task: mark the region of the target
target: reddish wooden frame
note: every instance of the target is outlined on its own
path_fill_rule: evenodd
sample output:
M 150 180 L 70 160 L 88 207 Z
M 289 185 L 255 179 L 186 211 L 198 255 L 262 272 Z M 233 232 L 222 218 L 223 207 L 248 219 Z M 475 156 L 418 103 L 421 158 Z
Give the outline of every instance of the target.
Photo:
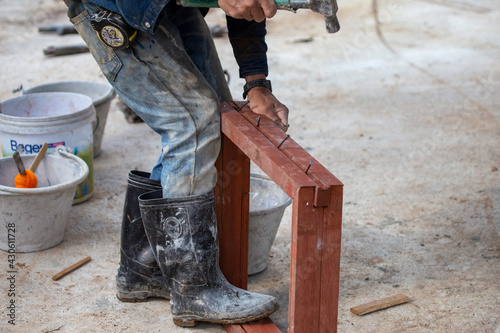
M 289 307 L 289 333 L 320 333 L 337 331 L 338 296 L 341 240 L 342 207 L 343 185 L 339 180 L 270 120 L 264 117 L 260 118 L 242 103 L 222 103 L 222 144 L 217 166 L 219 173 L 219 180 L 216 189 L 216 198 L 221 255 L 220 260 L 221 267 L 227 279 L 233 284 L 243 288 L 247 288 L 249 186 L 250 182 L 250 159 L 258 166 L 282 189 L 293 199 Z M 226 332 L 237 333 L 251 332 L 262 333 L 280 332 L 270 319 L 254 323 L 241 325 L 226 325 Z

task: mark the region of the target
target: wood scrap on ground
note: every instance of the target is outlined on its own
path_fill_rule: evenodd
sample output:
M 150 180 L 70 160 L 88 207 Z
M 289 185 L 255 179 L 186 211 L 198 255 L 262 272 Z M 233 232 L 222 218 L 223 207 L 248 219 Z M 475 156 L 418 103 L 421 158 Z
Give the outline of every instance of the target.
M 70 266 L 53 276 L 52 279 L 54 281 L 58 280 L 58 279 L 76 269 L 91 260 L 91 258 L 92 257 L 88 256 L 87 257 Z
M 392 296 L 360 305 L 350 308 L 351 312 L 359 316 L 373 312 L 390 307 L 397 305 L 406 303 L 410 301 L 409 297 L 405 295 L 401 294 L 396 295 Z

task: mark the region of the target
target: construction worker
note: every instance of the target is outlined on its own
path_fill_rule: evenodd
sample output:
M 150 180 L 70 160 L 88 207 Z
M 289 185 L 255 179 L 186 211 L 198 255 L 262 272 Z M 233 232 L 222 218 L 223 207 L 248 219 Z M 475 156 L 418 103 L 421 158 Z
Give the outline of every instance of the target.
M 122 225 L 120 266 L 116 277 L 118 298 L 123 301 L 145 301 L 150 297 L 163 297 L 170 300 L 171 312 L 175 324 L 182 326 L 194 326 L 200 321 L 219 323 L 242 323 L 265 317 L 277 310 L 278 305 L 274 297 L 241 290 L 229 284 L 220 271 L 218 260 L 219 254 L 213 192 L 217 178 L 215 163 L 220 148 L 220 101 L 232 100 L 209 29 L 204 21 L 202 9 L 178 6 L 174 0 L 65 0 L 70 20 L 86 43 L 105 76 L 123 101 L 155 131 L 161 136 L 162 151 L 151 173 L 133 171 L 129 173 Z M 266 78 L 268 73 L 265 37 L 265 19 L 276 15 L 276 6 L 272 0 L 220 0 L 219 5 L 227 15 L 228 34 L 240 69 L 240 76 L 245 79 L 244 97 L 248 98 L 250 108 L 255 112 L 267 116 L 285 130 L 288 125 L 288 109 L 272 95 L 270 82 Z

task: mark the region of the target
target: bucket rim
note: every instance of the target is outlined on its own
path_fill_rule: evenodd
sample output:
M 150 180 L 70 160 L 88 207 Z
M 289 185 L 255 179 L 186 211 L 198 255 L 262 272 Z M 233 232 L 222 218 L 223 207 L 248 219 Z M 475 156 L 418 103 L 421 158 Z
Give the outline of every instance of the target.
M 91 98 L 95 106 L 102 104 L 108 100 L 111 100 L 116 94 L 114 87 L 108 83 L 104 82 L 93 81 L 79 80 L 65 80 L 61 81 L 48 82 L 43 84 L 33 86 L 26 89 L 22 89 L 20 92 L 20 96 L 49 92 L 68 92 L 63 90 L 61 91 L 53 90 L 55 91 L 48 91 L 32 92 L 30 91 L 44 87 L 49 87 L 59 85 L 82 84 L 90 84 L 99 85 L 103 87 L 106 87 L 107 91 L 103 96 L 94 100 Z M 78 93 L 86 96 L 90 98 L 91 97 L 83 93 Z M 74 91 L 70 93 L 75 93 Z
M 293 202 L 292 198 L 291 198 L 285 193 L 286 194 L 286 198 L 281 205 L 274 206 L 271 208 L 260 209 L 251 211 L 251 213 L 249 210 L 249 214 L 254 215 L 264 214 L 269 212 L 271 210 L 276 210 L 283 209 L 287 207 Z M 273 182 L 274 184 L 274 181 L 266 175 L 259 174 L 255 173 L 251 173 L 250 175 L 250 179 L 254 178 L 257 179 Z M 280 190 L 282 190 L 281 187 Z
M 73 113 L 56 116 L 40 117 L 23 117 L 8 115 L 4 113 L 0 112 L 0 119 L 7 121 L 14 122 L 18 122 L 21 118 L 23 123 L 39 123 L 42 121 L 49 122 L 67 119 L 86 115 L 88 114 L 90 116 L 95 113 L 95 108 L 91 98 L 83 94 L 68 92 L 41 92 L 39 93 L 27 94 L 2 101 L 0 104 L 2 109 L 8 103 L 13 103 L 17 100 L 24 99 L 39 97 L 39 95 L 46 95 L 51 97 L 59 95 L 62 96 L 66 95 L 67 96 L 77 96 L 81 99 L 86 99 L 88 105 L 80 110 Z
M 55 155 L 47 155 L 47 157 L 51 158 L 51 156 L 56 157 L 58 156 L 63 158 L 67 158 L 78 164 L 82 170 L 82 172 L 80 176 L 70 181 L 64 183 L 51 186 L 44 187 L 38 188 L 18 188 L 2 185 L 0 183 L 0 194 L 15 195 L 37 195 L 58 192 L 68 189 L 72 187 L 75 187 L 84 180 L 85 180 L 89 173 L 89 169 L 85 161 L 77 156 L 72 154 L 65 149 L 67 148 L 59 146 L 56 150 Z M 12 155 L 4 158 L 13 159 Z

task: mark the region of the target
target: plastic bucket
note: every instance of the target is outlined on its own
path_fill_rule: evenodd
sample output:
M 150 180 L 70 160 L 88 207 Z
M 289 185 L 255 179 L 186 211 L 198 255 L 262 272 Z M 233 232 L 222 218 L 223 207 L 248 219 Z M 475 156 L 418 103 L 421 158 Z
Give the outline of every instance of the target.
M 264 270 L 267 266 L 270 251 L 275 238 L 286 207 L 292 203 L 292 199 L 271 180 L 267 177 L 251 173 L 250 183 L 249 231 L 248 266 L 248 275 L 259 273 Z
M 63 240 L 65 228 L 72 204 L 72 198 L 78 184 L 82 182 L 88 175 L 89 171 L 87 164 L 81 159 L 59 147 L 55 154 L 45 156 L 42 160 L 35 173 L 38 180 L 38 188 L 14 188 L 14 180 L 18 172 L 13 157 L 0 157 L 0 250 L 12 252 L 30 252 L 43 250 L 55 246 Z M 24 166 L 29 167 L 34 159 L 34 155 L 22 155 Z
M 22 95 L 35 93 L 52 92 L 70 92 L 83 94 L 91 98 L 96 112 L 97 125 L 95 128 L 93 135 L 94 144 L 93 149 L 94 158 L 98 157 L 102 152 L 101 148 L 104 131 L 111 101 L 115 97 L 115 92 L 111 85 L 104 83 L 88 81 L 60 81 L 36 86 L 21 91 Z
M 95 121 L 95 110 L 91 99 L 87 96 L 81 94 L 60 92 L 44 93 L 25 95 L 1 102 L 0 125 L 0 140 L 2 156 L 11 156 L 21 145 L 25 148 L 23 154 L 36 155 L 45 141 L 49 144 L 48 154 L 53 153 L 57 146 L 66 146 L 76 155 L 81 158 L 88 164 L 89 174 L 87 178 L 77 186 L 73 203 L 79 203 L 90 198 L 93 192 L 93 125 Z

